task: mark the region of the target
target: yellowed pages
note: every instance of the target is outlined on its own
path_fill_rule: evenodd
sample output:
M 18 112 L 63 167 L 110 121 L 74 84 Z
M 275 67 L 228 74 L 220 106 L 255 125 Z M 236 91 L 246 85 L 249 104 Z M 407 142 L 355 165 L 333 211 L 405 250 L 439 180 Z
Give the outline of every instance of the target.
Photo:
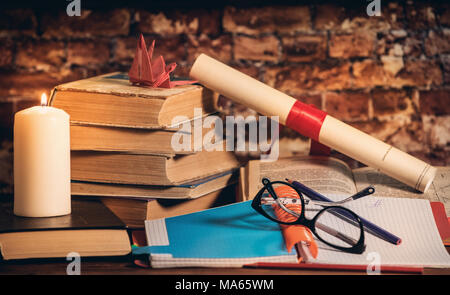
M 370 185 L 374 185 L 376 189 L 374 196 L 405 198 L 415 198 L 426 199 L 432 202 L 442 202 L 446 209 L 447 216 L 450 216 L 450 167 L 437 167 L 437 174 L 432 184 L 426 193 L 421 193 L 402 183 L 388 176 L 373 168 L 368 167 L 353 169 L 354 178 L 356 186 L 358 190 L 362 189 Z
M 293 157 L 280 159 L 275 162 L 263 162 L 256 160 L 249 162 L 248 192 L 249 190 L 248 198 L 252 199 L 262 187 L 261 181 L 263 177 L 267 177 L 273 181 L 285 181 L 286 177 L 300 182 L 320 193 L 329 196 L 340 196 L 338 197 L 348 196 L 356 193 L 356 188 L 351 169 L 343 162 L 335 158 L 314 156 L 303 156 L 301 157 Z

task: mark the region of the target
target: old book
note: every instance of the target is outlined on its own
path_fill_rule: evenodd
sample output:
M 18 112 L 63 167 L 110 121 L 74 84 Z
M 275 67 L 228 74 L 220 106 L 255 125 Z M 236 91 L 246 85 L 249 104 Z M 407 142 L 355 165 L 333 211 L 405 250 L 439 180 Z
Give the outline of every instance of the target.
M 197 132 L 203 137 L 210 132 L 214 130 L 214 124 L 208 128 L 203 128 L 202 123 L 203 118 L 190 121 L 190 132 L 178 129 L 152 129 L 132 128 L 71 124 L 70 128 L 71 144 L 71 150 L 117 151 L 145 154 L 173 155 L 178 154 L 189 154 L 194 153 L 194 140 Z M 173 146 L 172 141 L 174 141 L 178 144 L 181 136 L 184 140 L 188 141 L 186 148 L 180 149 Z
M 247 165 L 241 169 L 239 182 L 240 186 L 239 200 L 248 200 L 253 198 L 262 186 L 261 181 L 263 177 L 267 177 L 272 180 L 284 180 L 288 178 L 298 181 L 326 196 L 341 198 L 349 196 L 370 185 L 375 186 L 375 191 L 374 196 L 405 198 L 418 198 L 427 199 L 433 202 L 442 202 L 446 206 L 448 215 L 450 215 L 448 210 L 449 206 L 448 196 L 448 187 L 450 184 L 450 167 L 438 167 L 437 177 L 426 193 L 422 193 L 413 189 L 390 177 L 372 168 L 367 167 L 354 169 L 353 170 L 344 162 L 332 157 L 308 156 L 296 156 L 298 157 L 282 158 L 274 162 L 262 162 L 258 160 L 249 161 Z
M 209 151 L 203 150 L 197 153 L 186 155 L 178 155 L 170 157 L 146 154 L 136 154 L 116 152 L 80 151 L 71 151 L 71 176 L 72 180 L 97 182 L 108 183 L 133 184 L 150 185 L 177 185 L 209 176 L 230 170 L 239 166 L 239 162 L 233 152 L 221 151 Z
M 106 206 L 126 224 L 128 228 L 143 228 L 145 220 L 163 218 L 191 213 L 232 203 L 237 199 L 235 193 L 236 185 L 233 184 L 221 189 L 212 192 L 198 198 L 189 200 L 173 199 L 141 199 L 125 198 L 103 197 L 98 197 Z
M 83 196 L 92 196 L 113 197 L 122 198 L 145 199 L 194 199 L 223 188 L 236 182 L 237 180 L 237 170 L 231 170 L 212 175 L 207 177 L 177 185 L 166 186 L 154 185 L 136 185 L 126 184 L 104 183 L 80 181 L 72 181 L 71 186 L 71 191 L 72 195 Z
M 117 72 L 59 85 L 53 90 L 49 105 L 65 110 L 71 116 L 71 122 L 94 125 L 142 128 L 170 128 L 174 123 L 192 119 L 195 115 L 195 109 L 200 109 L 204 114 L 215 112 L 213 95 L 211 91 L 199 85 L 185 85 L 172 88 L 156 88 L 142 87 L 131 85 L 126 74 Z
M 130 244 L 125 224 L 104 205 L 96 200 L 81 200 L 73 199 L 72 204 L 72 213 L 64 216 L 41 218 L 34 218 L 18 217 L 13 214 L 13 200 L 0 201 L 0 252 L 4 260 L 14 259 L 45 258 L 66 257 L 70 252 L 75 252 L 82 256 L 115 256 L 128 254 L 131 250 Z

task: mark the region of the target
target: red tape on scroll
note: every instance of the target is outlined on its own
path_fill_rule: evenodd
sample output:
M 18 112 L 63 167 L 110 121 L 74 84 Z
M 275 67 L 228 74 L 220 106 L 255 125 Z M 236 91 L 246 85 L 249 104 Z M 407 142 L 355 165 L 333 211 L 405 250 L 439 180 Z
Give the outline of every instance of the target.
M 296 101 L 290 111 L 287 118 L 286 122 L 286 126 L 313 140 L 318 141 L 321 128 L 324 120 L 327 115 L 327 113 L 317 108 L 312 105 L 308 105 L 299 101 Z

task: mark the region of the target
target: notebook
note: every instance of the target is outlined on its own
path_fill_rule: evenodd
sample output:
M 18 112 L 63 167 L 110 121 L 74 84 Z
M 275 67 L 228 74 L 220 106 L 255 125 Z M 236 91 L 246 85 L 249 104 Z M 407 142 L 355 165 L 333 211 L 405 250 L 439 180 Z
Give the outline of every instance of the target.
M 150 265 L 155 268 L 172 267 L 240 267 L 249 263 L 262 262 L 297 262 L 297 255 L 295 251 L 288 252 L 279 226 L 254 211 L 251 207 L 251 203 L 247 201 L 179 216 L 154 220 L 147 220 L 145 224 L 148 247 L 134 249 L 133 254 L 150 253 Z
M 297 263 L 297 254 L 288 252 L 279 225 L 257 214 L 250 206 L 250 201 L 171 218 L 146 221 L 146 233 L 149 246 L 147 250 L 150 255 L 150 263 L 152 267 L 211 266 L 238 266 L 255 262 L 286 262 Z M 365 232 L 366 250 L 362 255 L 344 253 L 334 249 L 316 240 L 319 247 L 319 253 L 316 259 L 307 261 L 311 263 L 358 265 L 367 265 L 376 254 L 382 265 L 436 267 L 450 267 L 450 256 L 445 249 L 434 219 L 429 200 L 397 198 L 367 197 L 352 202 L 345 206 L 381 227 L 402 238 L 401 245 L 394 245 Z

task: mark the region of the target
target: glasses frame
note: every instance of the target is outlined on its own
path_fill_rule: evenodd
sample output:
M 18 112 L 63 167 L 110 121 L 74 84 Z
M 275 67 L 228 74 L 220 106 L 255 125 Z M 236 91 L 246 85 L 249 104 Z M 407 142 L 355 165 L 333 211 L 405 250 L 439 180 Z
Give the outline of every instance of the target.
M 288 182 L 280 181 L 270 181 L 267 179 L 263 179 L 264 186 L 256 195 L 251 204 L 252 208 L 260 214 L 272 221 L 286 225 L 301 225 L 305 226 L 321 241 L 327 245 L 342 251 L 355 254 L 362 254 L 365 249 L 364 240 L 365 242 L 364 231 L 364 227 L 362 222 L 358 215 L 352 211 L 342 206 L 326 206 L 322 209 L 311 219 L 306 218 L 305 214 L 305 210 L 301 210 L 300 216 L 298 217 L 296 221 L 290 222 L 284 222 L 273 218 L 262 209 L 261 205 L 261 201 L 264 191 L 267 190 L 269 194 L 275 201 L 278 197 L 273 189 L 273 184 L 281 184 L 289 186 L 296 191 L 300 198 L 302 208 L 305 208 L 305 202 L 303 194 L 308 195 L 307 193 L 301 191 Z M 361 233 L 358 241 L 353 247 L 343 247 L 329 243 L 320 237 L 316 231 L 316 222 L 320 215 L 331 209 L 338 209 L 343 210 L 352 216 L 358 223 Z

